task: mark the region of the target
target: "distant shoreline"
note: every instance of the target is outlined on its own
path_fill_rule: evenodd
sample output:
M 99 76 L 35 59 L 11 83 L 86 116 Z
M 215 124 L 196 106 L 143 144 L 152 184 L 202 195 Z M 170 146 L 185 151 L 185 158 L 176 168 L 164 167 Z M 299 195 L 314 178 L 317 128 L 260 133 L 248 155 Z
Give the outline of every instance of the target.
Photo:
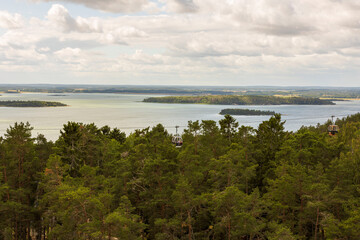
M 25 89 L 8 91 L 1 89 L 0 91 L 0 96 L 4 97 L 1 93 L 10 94 L 30 94 L 32 93 L 49 94 L 49 96 L 66 96 L 66 94 L 80 94 L 84 93 L 93 94 L 118 94 L 123 95 L 127 94 L 140 95 L 152 95 L 183 96 L 193 96 L 197 97 L 204 96 L 257 96 L 268 97 L 291 98 L 317 98 L 321 100 L 334 101 L 359 101 L 360 92 L 353 97 L 351 93 L 337 94 L 335 91 L 333 96 L 329 95 L 328 96 L 322 95 L 326 92 L 315 92 L 312 94 L 304 92 L 299 92 L 295 94 L 290 94 L 286 95 L 280 94 L 276 91 L 272 90 L 258 91 L 251 90 L 245 91 L 227 91 L 223 89 L 204 89 L 190 88 L 186 89 L 176 88 L 165 89 L 167 88 L 151 89 L 142 88 L 126 89 L 63 89 L 59 90 L 49 89 Z M 341 94 L 339 97 L 335 96 Z
M 75 84 L 0 84 L 0 92 L 24 93 L 42 93 L 55 94 L 78 93 L 104 93 L 127 94 L 144 94 L 175 95 L 193 95 L 197 96 L 202 95 L 239 95 L 246 96 L 255 95 L 262 96 L 295 97 L 310 97 L 324 99 L 333 99 L 337 101 L 342 100 L 360 100 L 360 87 L 335 87 L 313 86 L 200 86 L 178 85 L 97 85 Z

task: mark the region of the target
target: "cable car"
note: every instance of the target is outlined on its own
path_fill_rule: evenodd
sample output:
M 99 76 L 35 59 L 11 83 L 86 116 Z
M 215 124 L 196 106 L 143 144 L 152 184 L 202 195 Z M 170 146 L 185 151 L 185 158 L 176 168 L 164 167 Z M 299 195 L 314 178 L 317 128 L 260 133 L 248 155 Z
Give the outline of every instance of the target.
M 172 143 L 174 144 L 176 148 L 180 148 L 181 147 L 183 143 L 183 139 L 181 137 L 177 132 L 177 131 L 179 127 L 180 126 L 175 126 L 176 130 L 176 134 L 174 135 L 172 139 Z
M 334 124 L 333 119 L 335 116 L 331 116 L 332 118 L 331 123 L 332 124 L 328 126 L 328 132 L 330 136 L 334 136 L 335 135 L 339 132 L 339 128 L 338 126 Z

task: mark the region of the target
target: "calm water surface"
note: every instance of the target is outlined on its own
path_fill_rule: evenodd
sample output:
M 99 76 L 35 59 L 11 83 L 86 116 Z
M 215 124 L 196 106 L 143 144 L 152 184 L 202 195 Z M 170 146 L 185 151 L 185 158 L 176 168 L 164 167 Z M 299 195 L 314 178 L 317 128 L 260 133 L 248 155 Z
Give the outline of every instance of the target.
M 221 109 L 228 108 L 234 108 L 234 105 L 208 105 L 186 104 L 170 104 L 146 103 L 140 102 L 145 98 L 151 96 L 140 94 L 136 95 L 120 94 L 63 94 L 67 96 L 51 96 L 45 93 L 25 93 L 21 94 L 2 94 L 0 100 L 31 100 L 58 101 L 69 105 L 68 107 L 34 108 L 16 108 L 0 107 L 0 135 L 3 135 L 8 127 L 16 122 L 24 122 L 28 121 L 34 128 L 33 135 L 40 133 L 45 135 L 48 139 L 56 140 L 63 125 L 69 121 L 73 121 L 87 123 L 94 123 L 100 127 L 106 125 L 113 127 L 117 127 L 128 134 L 136 129 L 143 128 L 161 123 L 172 133 L 175 131 L 174 125 L 181 125 L 180 132 L 184 129 L 189 120 L 213 120 L 217 121 L 223 118 L 219 113 Z M 260 110 L 271 110 L 283 114 L 282 119 L 286 121 L 285 128 L 290 131 L 294 131 L 298 129 L 303 125 L 307 126 L 326 122 L 332 114 L 340 118 L 355 113 L 360 112 L 360 101 L 343 101 L 330 106 L 300 105 L 258 106 L 235 106 L 241 108 L 246 108 Z M 256 128 L 262 121 L 267 120 L 270 116 L 234 116 L 241 125 L 248 125 Z M 160 95 L 150 95 L 153 96 L 162 96 Z

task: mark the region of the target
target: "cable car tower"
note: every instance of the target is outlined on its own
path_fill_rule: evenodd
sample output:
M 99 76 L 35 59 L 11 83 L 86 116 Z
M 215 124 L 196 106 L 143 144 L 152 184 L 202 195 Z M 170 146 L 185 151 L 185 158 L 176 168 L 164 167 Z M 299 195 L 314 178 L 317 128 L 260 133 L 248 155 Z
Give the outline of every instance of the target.
M 183 143 L 183 139 L 181 137 L 178 133 L 178 130 L 179 126 L 175 126 L 176 130 L 176 134 L 174 135 L 172 139 L 172 143 L 174 144 L 176 148 L 180 148 L 181 147 Z
M 336 124 L 335 126 L 333 119 L 335 116 L 331 116 L 332 120 L 331 119 L 331 123 L 328 127 L 328 132 L 330 136 L 332 136 L 336 135 L 339 131 L 339 128 Z

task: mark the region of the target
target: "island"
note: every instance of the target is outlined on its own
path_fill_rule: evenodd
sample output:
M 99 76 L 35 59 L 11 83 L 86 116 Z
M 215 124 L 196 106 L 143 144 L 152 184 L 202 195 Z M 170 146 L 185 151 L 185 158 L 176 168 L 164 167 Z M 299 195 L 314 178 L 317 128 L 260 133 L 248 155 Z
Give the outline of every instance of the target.
M 269 115 L 273 115 L 276 113 L 273 111 L 264 111 L 260 110 L 244 109 L 224 109 L 218 114 L 223 115 L 227 115 L 225 114 L 234 115 L 241 115 L 252 116 Z
M 57 107 L 68 106 L 68 105 L 58 102 L 39 101 L 22 101 L 18 100 L 16 101 L 0 101 L 0 107 Z
M 317 98 L 305 97 L 283 97 L 269 96 L 247 95 L 248 96 L 240 95 L 207 95 L 203 96 L 177 96 L 155 97 L 150 97 L 143 100 L 143 102 L 154 103 L 175 103 L 180 104 L 203 104 L 226 105 L 336 105 L 331 101 Z
M 22 92 L 19 90 L 10 89 L 4 92 L 7 93 L 18 94 Z

